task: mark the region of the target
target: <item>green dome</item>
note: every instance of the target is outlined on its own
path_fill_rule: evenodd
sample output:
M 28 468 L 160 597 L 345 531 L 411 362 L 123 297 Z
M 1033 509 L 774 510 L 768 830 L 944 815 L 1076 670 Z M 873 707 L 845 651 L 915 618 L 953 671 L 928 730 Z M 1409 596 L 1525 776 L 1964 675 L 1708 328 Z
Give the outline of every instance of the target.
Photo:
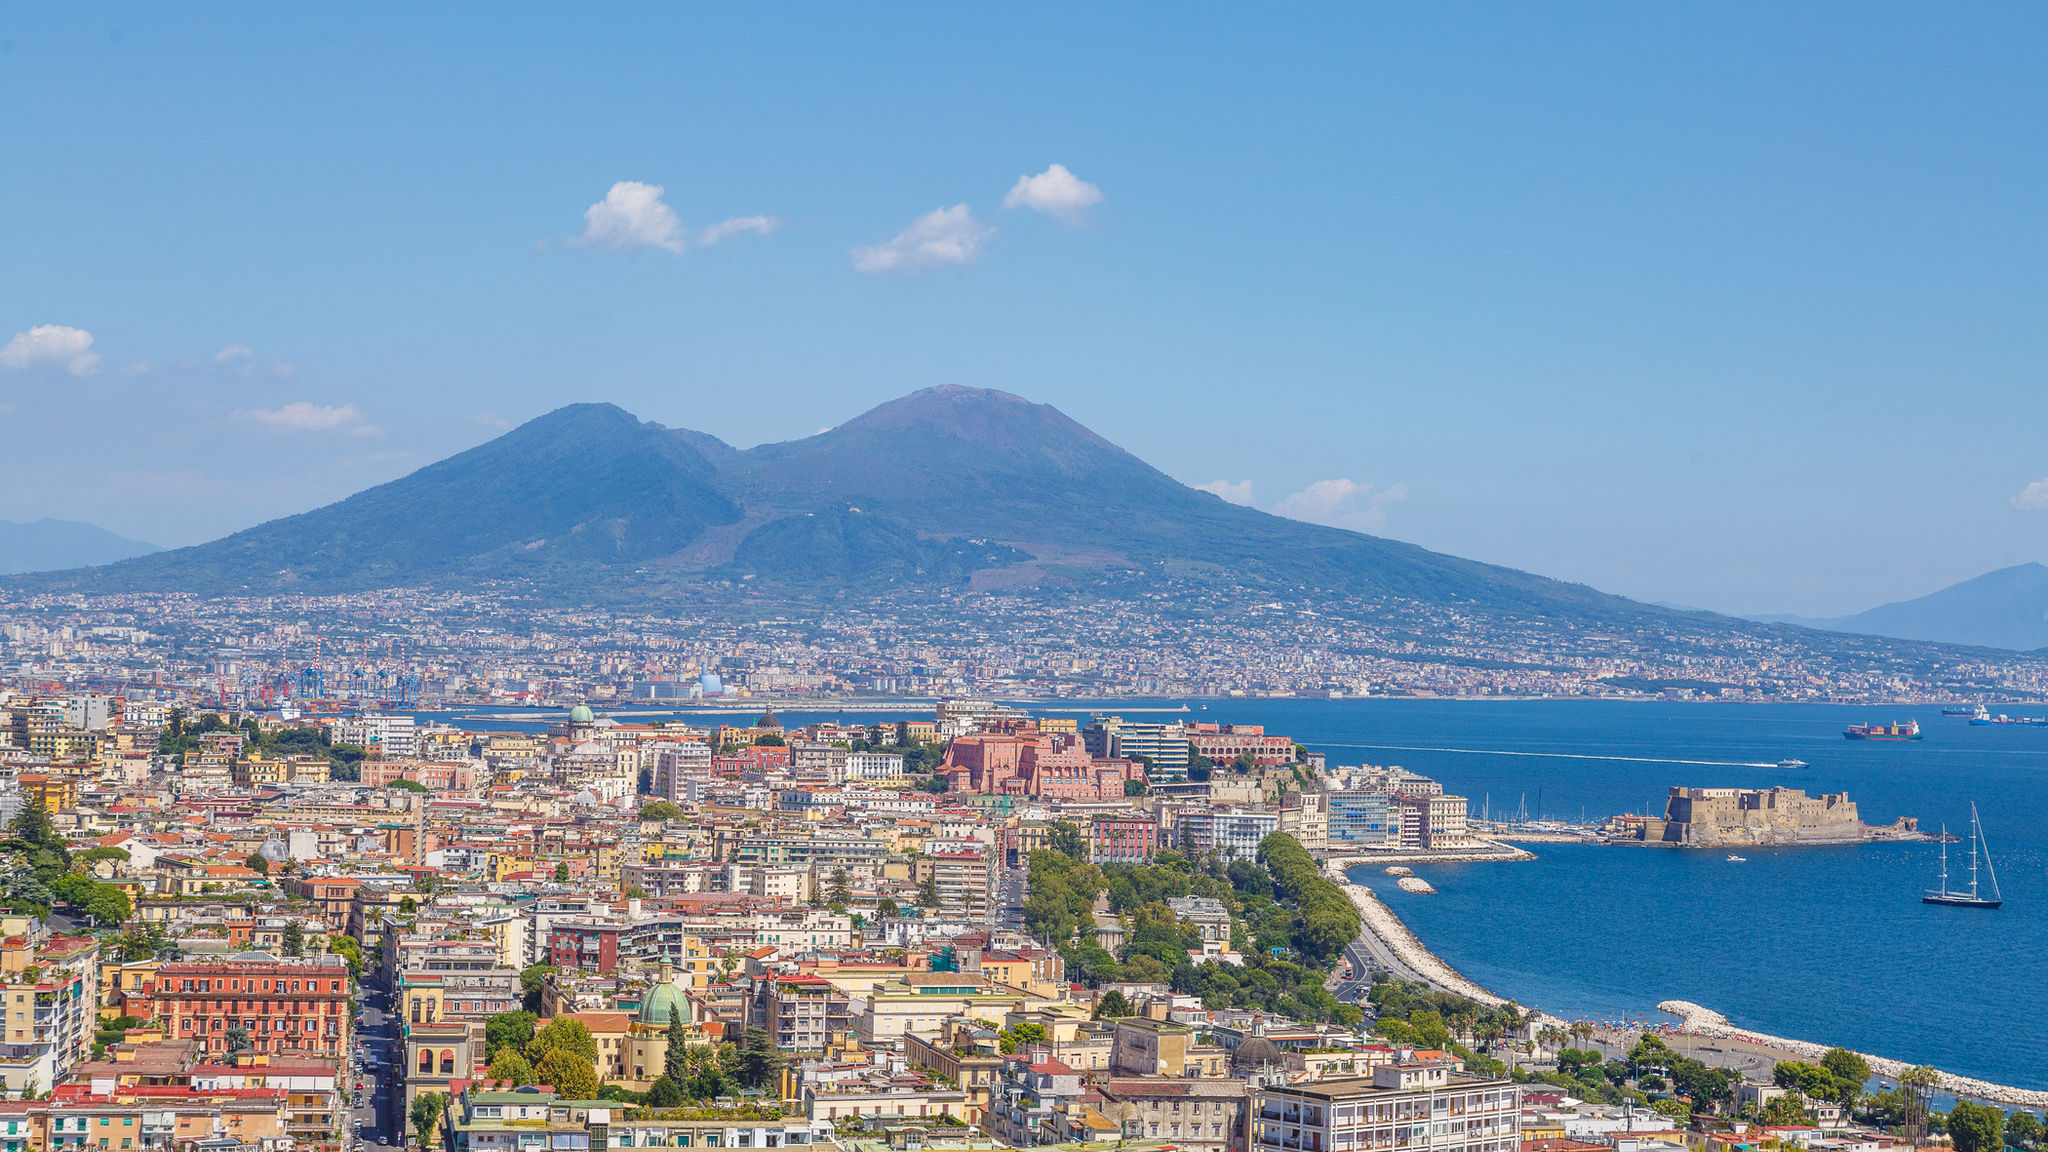
M 587 705 L 579 704 L 571 709 L 569 716 L 569 722 L 573 724 L 588 724 L 594 722 L 594 715 L 592 711 Z
M 664 982 L 655 985 L 650 989 L 643 1001 L 638 1018 L 641 1023 L 664 1027 L 670 1023 L 670 1014 L 672 1009 L 680 1020 L 688 1024 L 691 1020 L 691 1007 L 687 998 L 675 984 Z

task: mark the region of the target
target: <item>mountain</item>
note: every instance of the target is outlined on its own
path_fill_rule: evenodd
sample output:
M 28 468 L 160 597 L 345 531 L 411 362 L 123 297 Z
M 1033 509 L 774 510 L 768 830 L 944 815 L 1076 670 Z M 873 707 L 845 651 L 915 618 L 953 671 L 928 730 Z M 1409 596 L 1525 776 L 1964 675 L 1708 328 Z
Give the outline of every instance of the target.
M 2028 651 L 2048 647 L 2048 565 L 2027 563 L 1991 572 L 1915 599 L 1887 604 L 1850 616 L 1824 619 L 1783 616 L 1755 618 L 1769 622 L 1793 623 L 1830 631 Z
M 667 556 L 715 525 L 739 521 L 741 510 L 712 486 L 715 470 L 702 451 L 658 425 L 644 424 L 611 404 L 576 404 L 535 419 L 489 442 L 323 508 L 256 526 L 215 541 L 46 580 L 54 586 L 106 589 L 181 588 L 204 593 L 282 589 L 312 592 L 537 576 L 552 577 Z
M 125 538 L 92 524 L 45 518 L 27 524 L 0 520 L 0 574 L 30 573 L 101 565 L 161 550 L 157 545 Z
M 1590 620 L 1665 615 L 1661 610 L 1593 590 L 1354 532 L 1302 523 L 1232 504 L 1181 484 L 1047 405 L 988 390 L 943 386 L 894 400 L 816 436 L 739 451 L 707 434 L 644 423 L 610 404 L 577 404 L 545 415 L 485 444 L 329 506 L 254 527 L 214 542 L 80 572 L 26 578 L 31 588 L 91 590 L 177 588 L 205 593 L 273 589 L 307 592 L 407 585 L 457 586 L 494 579 L 538 578 L 562 595 L 599 595 L 630 586 L 667 594 L 688 586 L 740 584 L 798 598 L 885 585 L 1082 588 L 1137 592 L 1160 576 L 1257 595 L 1392 596 L 1472 610 Z

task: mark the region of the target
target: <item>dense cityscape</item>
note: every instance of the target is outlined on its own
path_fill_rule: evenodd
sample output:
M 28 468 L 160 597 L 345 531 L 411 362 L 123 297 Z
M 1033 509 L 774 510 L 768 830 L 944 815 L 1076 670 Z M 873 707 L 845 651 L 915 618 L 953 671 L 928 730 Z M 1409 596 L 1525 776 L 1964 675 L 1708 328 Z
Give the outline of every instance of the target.
M 304 696 L 462 704 L 689 698 L 704 671 L 750 696 L 832 698 L 979 694 L 1023 699 L 1288 695 L 1610 697 L 1807 701 L 2036 700 L 2048 693 L 2048 659 L 1794 628 L 1729 627 L 1720 617 L 1659 614 L 1632 628 L 1513 618 L 1398 600 L 1263 602 L 1193 588 L 1130 599 L 950 593 L 843 603 L 826 612 L 748 617 L 744 603 L 704 599 L 692 610 L 561 608 L 530 588 L 494 593 L 415 590 L 237 599 L 135 594 L 23 596 L 0 600 L 0 658 L 20 687 L 46 683 L 109 691 L 164 688 L 212 695 L 216 704 L 259 705 Z

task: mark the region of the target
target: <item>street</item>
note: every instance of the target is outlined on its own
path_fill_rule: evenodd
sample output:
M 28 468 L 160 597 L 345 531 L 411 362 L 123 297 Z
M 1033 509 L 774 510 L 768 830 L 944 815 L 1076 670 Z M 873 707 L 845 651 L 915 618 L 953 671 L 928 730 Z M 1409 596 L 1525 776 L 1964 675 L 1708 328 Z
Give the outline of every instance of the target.
M 361 1056 L 358 1079 L 361 1106 L 354 1108 L 354 1122 L 363 1147 L 375 1149 L 402 1149 L 407 1139 L 404 1128 L 402 1078 L 396 1067 L 397 1024 L 388 1013 L 389 993 L 360 985 L 361 1019 L 357 1035 L 357 1053 Z

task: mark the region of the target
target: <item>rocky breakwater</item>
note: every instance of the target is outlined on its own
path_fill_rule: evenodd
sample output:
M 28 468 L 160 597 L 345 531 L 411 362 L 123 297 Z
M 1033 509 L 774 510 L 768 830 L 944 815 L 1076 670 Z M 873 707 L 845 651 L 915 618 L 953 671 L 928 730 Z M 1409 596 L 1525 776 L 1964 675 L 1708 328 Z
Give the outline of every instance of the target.
M 1658 1009 L 1681 1020 L 1686 1030 L 1698 1036 L 1740 1041 L 1782 1053 L 1785 1057 L 1817 1063 L 1828 1050 L 1828 1046 L 1756 1033 L 1734 1027 L 1722 1014 L 1688 1001 L 1670 1000 L 1658 1003 Z M 1941 1072 L 1936 1087 L 1961 1097 L 2032 1109 L 2048 1108 L 2048 1092 L 2007 1086 Z M 1874 1073 L 1895 1080 L 1913 1066 L 1905 1062 L 1861 1052 Z
M 1612 836 L 1617 841 L 1685 847 L 1777 847 L 1933 839 L 1919 830 L 1916 819 L 1903 816 L 1890 825 L 1874 826 L 1863 823 L 1855 803 L 1843 792 L 1810 797 L 1802 790 L 1779 787 L 1767 789 L 1671 787 L 1663 817 L 1617 818 Z

